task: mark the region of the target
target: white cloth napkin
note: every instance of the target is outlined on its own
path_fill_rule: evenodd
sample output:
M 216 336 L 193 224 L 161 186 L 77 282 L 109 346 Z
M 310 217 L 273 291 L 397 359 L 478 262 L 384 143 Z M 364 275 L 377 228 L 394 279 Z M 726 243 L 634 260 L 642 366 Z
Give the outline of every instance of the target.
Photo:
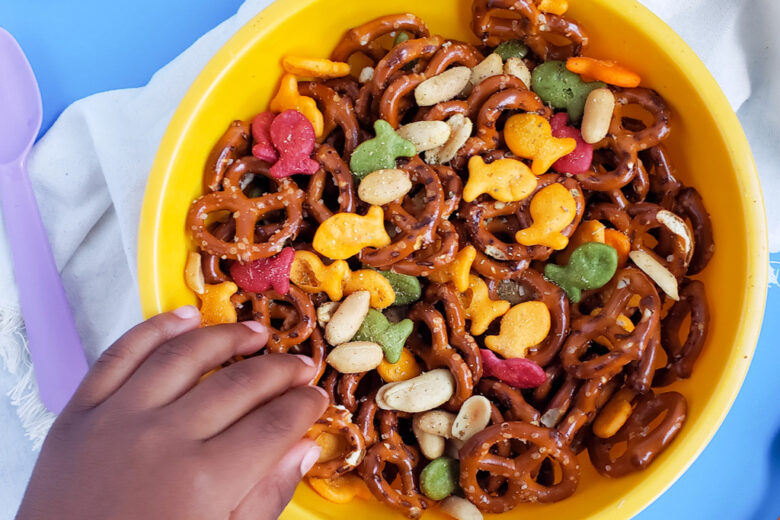
M 158 72 L 146 87 L 100 93 L 70 105 L 34 149 L 28 166 L 42 214 L 90 362 L 120 334 L 141 319 L 136 283 L 137 228 L 145 184 L 156 150 L 172 114 L 195 77 L 224 42 L 271 0 L 247 0 L 236 15 L 205 35 L 179 57 Z M 780 3 L 775 0 L 641 0 L 682 35 L 709 67 L 740 117 L 751 142 L 768 203 L 771 250 L 780 252 L 780 205 L 771 203 L 780 199 L 780 178 L 777 173 L 780 120 L 780 71 L 780 36 L 773 27 L 780 14 Z M 20 326 L 16 291 L 4 229 L 0 225 L 0 356 L 9 372 L 0 374 L 1 388 L 10 387 L 9 397 L 32 443 L 18 448 L 34 457 L 32 448 L 38 447 L 52 419 L 39 405 Z M 16 420 L 6 411 L 12 407 L 0 406 L 0 424 Z

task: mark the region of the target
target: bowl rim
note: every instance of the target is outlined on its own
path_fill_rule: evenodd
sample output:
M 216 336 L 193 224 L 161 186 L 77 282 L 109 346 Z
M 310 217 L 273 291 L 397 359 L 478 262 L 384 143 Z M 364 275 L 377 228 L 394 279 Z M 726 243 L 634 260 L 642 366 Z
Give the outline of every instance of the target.
M 769 263 L 768 240 L 764 201 L 756 168 L 748 142 L 740 123 L 723 92 L 705 65 L 679 35 L 649 9 L 636 0 L 623 0 L 626 10 L 631 9 L 634 17 L 641 17 L 644 29 L 664 51 L 685 65 L 689 81 L 696 87 L 703 102 L 707 105 L 728 152 L 744 199 L 748 253 L 743 319 L 737 330 L 735 343 L 746 362 L 733 365 L 727 369 L 711 400 L 725 404 L 720 407 L 709 407 L 703 412 L 691 434 L 698 447 L 665 482 L 656 481 L 636 491 L 615 505 L 630 519 L 651 504 L 679 479 L 707 446 L 729 412 L 746 376 L 759 336 L 764 314 Z M 137 264 L 139 292 L 143 315 L 147 317 L 164 311 L 157 267 L 163 260 L 159 246 L 163 237 L 159 223 L 164 211 L 164 196 L 172 168 L 178 155 L 184 148 L 184 138 L 193 124 L 194 117 L 231 64 L 253 48 L 257 41 L 262 39 L 281 22 L 321 0 L 277 0 L 251 18 L 223 44 L 198 75 L 181 101 L 169 123 L 151 168 L 143 200 L 139 227 Z M 285 513 L 304 518 L 314 518 L 301 504 L 291 502 Z M 606 510 L 602 508 L 586 518 L 600 517 Z M 607 0 L 592 0 L 601 4 Z

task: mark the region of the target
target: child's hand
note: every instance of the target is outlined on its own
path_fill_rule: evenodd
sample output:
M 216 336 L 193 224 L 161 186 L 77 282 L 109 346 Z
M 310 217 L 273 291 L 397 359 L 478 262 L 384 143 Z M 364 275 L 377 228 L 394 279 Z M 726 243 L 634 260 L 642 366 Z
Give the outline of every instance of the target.
M 267 333 L 259 323 L 223 325 L 199 329 L 200 317 L 195 307 L 186 307 L 154 317 L 129 331 L 100 357 L 53 426 L 40 455 L 17 518 L 22 519 L 209 519 L 275 519 L 292 496 L 295 486 L 318 458 L 320 447 L 302 437 L 327 406 L 326 392 L 308 385 L 315 372 L 310 359 L 291 355 L 262 355 L 230 365 L 197 384 L 201 375 L 234 356 L 254 353 L 266 343 Z

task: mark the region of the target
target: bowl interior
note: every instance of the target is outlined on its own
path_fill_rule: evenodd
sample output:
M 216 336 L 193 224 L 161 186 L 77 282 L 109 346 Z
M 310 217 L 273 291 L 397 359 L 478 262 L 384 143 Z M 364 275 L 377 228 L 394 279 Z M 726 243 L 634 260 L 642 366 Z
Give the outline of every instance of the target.
M 592 40 L 587 55 L 618 60 L 642 74 L 644 85 L 656 89 L 673 108 L 673 133 L 667 144 L 680 178 L 700 191 L 712 217 L 717 248 L 715 258 L 700 277 L 706 284 L 713 321 L 707 344 L 691 379 L 673 386 L 689 399 L 689 418 L 677 440 L 646 470 L 618 480 L 600 477 L 591 467 L 586 454 L 581 455 L 582 476 L 578 491 L 569 499 L 552 505 L 522 505 L 502 519 L 628 517 L 638 512 L 668 487 L 696 457 L 714 433 L 734 399 L 749 364 L 760 326 L 765 292 L 767 258 L 762 199 L 749 150 L 737 120 L 709 73 L 685 44 L 661 22 L 635 1 L 582 0 L 572 3 L 569 15 L 583 24 Z M 211 148 L 232 119 L 247 119 L 265 109 L 282 73 L 279 62 L 282 55 L 327 56 L 345 30 L 380 15 L 409 11 L 426 20 L 433 34 L 475 42 L 469 28 L 470 0 L 385 0 L 379 3 L 362 0 L 281 0 L 255 17 L 217 54 L 196 81 L 170 124 L 151 174 L 142 217 L 139 250 L 139 280 L 144 314 L 150 315 L 195 301 L 182 278 L 187 249 L 192 248 L 183 226 L 189 203 L 200 194 L 203 165 Z M 307 486 L 301 485 L 284 518 L 398 518 L 398 514 L 375 502 L 358 501 L 338 506 L 321 499 Z

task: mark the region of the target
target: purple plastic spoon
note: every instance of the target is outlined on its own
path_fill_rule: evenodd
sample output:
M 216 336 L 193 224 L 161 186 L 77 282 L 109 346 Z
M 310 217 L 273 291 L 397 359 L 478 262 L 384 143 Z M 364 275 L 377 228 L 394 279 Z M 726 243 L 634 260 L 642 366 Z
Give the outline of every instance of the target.
M 45 406 L 54 413 L 59 413 L 71 397 L 87 370 L 88 366 L 55 262 L 26 169 L 27 156 L 40 128 L 42 117 L 41 97 L 34 74 L 20 46 L 8 32 L 0 27 L 0 69 L 2 76 L 0 83 L 0 203 L 13 259 L 15 275 L 32 358 L 41 398 Z

